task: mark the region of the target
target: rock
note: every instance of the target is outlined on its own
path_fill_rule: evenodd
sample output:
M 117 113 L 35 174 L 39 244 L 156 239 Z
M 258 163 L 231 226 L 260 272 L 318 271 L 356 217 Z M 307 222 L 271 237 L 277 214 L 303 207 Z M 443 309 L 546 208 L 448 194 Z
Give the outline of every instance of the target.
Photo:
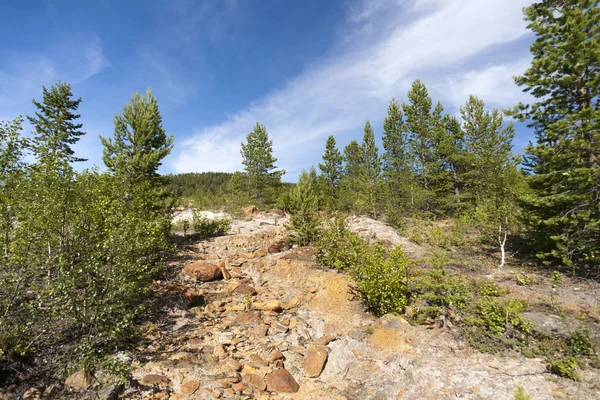
M 213 351 L 213 355 L 219 358 L 225 358 L 227 355 L 227 353 L 222 345 L 216 345 Z
M 273 214 L 281 216 L 285 216 L 285 212 L 283 210 L 275 208 L 265 211 L 267 212 L 265 213 Z
M 229 359 L 227 362 L 228 369 L 229 368 L 232 372 L 236 372 L 242 370 L 243 367 L 242 366 L 237 360 L 233 359 Z
M 56 398 L 57 397 L 60 390 L 58 386 L 53 384 L 45 388 L 43 392 L 42 397 L 44 399 Z
M 186 275 L 198 281 L 206 282 L 221 279 L 223 278 L 223 274 L 221 269 L 218 265 L 207 263 L 203 261 L 199 261 L 188 265 L 184 267 L 183 272 Z
M 92 385 L 92 377 L 90 372 L 86 369 L 82 369 L 73 374 L 66 379 L 65 385 L 73 389 L 83 391 L 89 389 Z
M 266 380 L 267 390 L 274 392 L 287 393 L 296 393 L 299 389 L 299 385 L 290 373 L 285 369 L 277 369 L 266 375 L 265 380 Z
M 119 394 L 121 394 L 124 390 L 124 385 L 120 384 L 121 385 L 113 385 L 107 386 L 102 389 L 98 392 L 98 396 L 99 400 L 114 400 L 118 399 Z
M 291 244 L 284 240 L 280 239 L 273 242 L 269 245 L 268 249 L 268 253 L 272 254 L 275 253 L 279 253 L 290 249 L 291 248 Z
M 243 374 L 243 380 L 246 384 L 251 386 L 257 389 L 262 391 L 266 390 L 267 386 L 267 385 L 265 381 L 262 377 L 257 374 L 253 373 Z
M 287 309 L 291 309 L 297 307 L 300 303 L 300 299 L 298 296 L 294 296 L 288 303 L 285 308 Z
M 249 206 L 242 208 L 241 211 L 242 215 L 247 216 L 249 216 L 258 212 L 259 211 L 257 207 L 253 205 L 249 205 Z
M 145 385 L 161 385 L 170 386 L 171 384 L 171 380 L 167 377 L 163 375 L 155 374 L 146 374 L 142 379 L 142 383 Z
M 277 360 L 281 360 L 285 358 L 283 354 L 279 349 L 275 349 L 268 355 L 268 359 L 270 363 L 277 361 Z
M 243 325 L 249 325 L 258 323 L 261 319 L 260 312 L 258 311 L 250 311 L 248 312 L 239 314 L 235 319 L 234 321 L 236 324 Z
M 271 324 L 271 330 L 273 334 L 278 333 L 284 333 L 288 332 L 289 328 L 283 324 L 277 321 L 276 321 Z
M 326 347 L 322 345 L 317 345 L 313 344 L 308 347 L 304 361 L 304 368 L 307 376 L 312 378 L 316 377 L 320 375 L 324 367 L 327 360 L 328 355 L 328 351 Z
M 256 310 L 269 311 L 273 311 L 278 312 L 282 310 L 282 308 L 278 301 L 274 299 L 273 299 L 263 303 L 253 303 L 252 305 L 252 309 Z
M 181 393 L 185 394 L 190 395 L 196 392 L 200 386 L 200 382 L 196 380 L 189 380 L 191 381 L 187 381 L 182 384 L 180 389 Z
M 250 362 L 253 366 L 258 367 L 266 367 L 268 364 L 268 362 L 261 356 L 257 354 L 251 354 L 249 357 Z
M 250 295 L 255 295 L 259 292 L 253 287 L 249 285 L 243 284 L 238 285 L 233 291 L 235 293 L 245 295 L 249 294 Z
M 39 400 L 41 399 L 41 395 L 40 391 L 36 388 L 31 388 L 26 391 L 25 392 L 22 397 L 23 400 Z
M 218 266 L 221 270 L 222 275 L 224 280 L 228 280 L 231 279 L 231 275 L 227 269 L 224 262 L 222 260 L 218 265 Z
M 204 299 L 202 295 L 198 292 L 191 288 L 188 288 L 183 291 L 182 296 L 186 302 L 187 306 L 189 307 L 193 307 L 197 306 L 205 304 L 204 303 Z

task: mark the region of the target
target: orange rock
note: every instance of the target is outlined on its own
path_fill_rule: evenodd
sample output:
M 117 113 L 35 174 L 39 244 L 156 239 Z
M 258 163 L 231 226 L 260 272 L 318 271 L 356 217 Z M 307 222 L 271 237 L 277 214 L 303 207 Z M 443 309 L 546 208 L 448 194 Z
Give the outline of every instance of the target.
M 266 375 L 266 381 L 267 389 L 272 392 L 289 393 L 296 393 L 299 389 L 299 385 L 290 373 L 285 369 L 277 369 Z
M 199 261 L 188 265 L 183 268 L 183 273 L 198 281 L 206 282 L 221 279 L 223 278 L 223 273 L 221 269 L 218 265 L 207 263 L 203 261 Z
M 197 391 L 200 385 L 200 382 L 196 380 L 190 380 L 192 381 L 187 381 L 182 384 L 181 387 L 180 391 L 185 394 L 191 395 L 192 394 Z
M 257 207 L 253 205 L 250 205 L 241 209 L 241 213 L 245 216 L 248 216 L 256 213 L 259 211 Z
M 171 380 L 167 377 L 163 375 L 155 374 L 146 374 L 142 379 L 142 383 L 145 385 L 163 385 L 168 386 L 171 384 Z
M 320 375 L 326 363 L 328 355 L 328 351 L 326 347 L 322 345 L 317 345 L 313 344 L 308 347 L 304 361 L 304 368 L 307 376 L 312 378 Z
M 243 381 L 247 384 L 259 390 L 264 391 L 267 387 L 267 385 L 265 381 L 262 377 L 257 374 L 253 373 L 243 374 Z

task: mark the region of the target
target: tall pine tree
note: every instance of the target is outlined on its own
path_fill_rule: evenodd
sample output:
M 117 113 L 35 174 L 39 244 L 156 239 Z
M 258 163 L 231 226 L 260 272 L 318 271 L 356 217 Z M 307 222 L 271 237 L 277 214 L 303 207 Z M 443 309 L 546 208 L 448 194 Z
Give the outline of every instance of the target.
M 277 160 L 273 155 L 272 144 L 272 140 L 270 140 L 265 126 L 257 122 L 253 131 L 248 134 L 246 138 L 246 143 L 242 143 L 241 148 L 242 162 L 249 177 L 253 188 L 253 199 L 258 200 L 263 193 L 264 188 L 277 186 L 281 182 L 281 178 L 285 171 L 276 169 L 275 163 Z
M 162 119 L 156 98 L 152 95 L 152 91 L 148 89 L 144 97 L 137 91 L 132 97 L 129 103 L 124 106 L 122 114 L 117 114 L 114 118 L 114 139 L 100 137 L 104 147 L 103 160 L 109 170 L 120 176 L 124 177 L 130 182 L 156 177 L 161 162 L 171 151 L 173 147 L 173 136 L 167 136 L 162 124 Z
M 27 118 L 35 130 L 32 145 L 33 150 L 40 164 L 45 165 L 51 162 L 55 163 L 68 164 L 87 160 L 73 156 L 75 151 L 70 147 L 78 141 L 85 133 L 81 131 L 82 124 L 75 122 L 81 117 L 76 112 L 83 99 L 74 99 L 70 84 L 60 81 L 49 89 L 43 87 L 42 101 L 31 100 L 37 109 L 35 116 Z
M 342 166 L 343 158 L 340 151 L 336 146 L 336 142 L 334 136 L 329 136 L 326 142 L 326 147 L 322 158 L 324 162 L 318 164 L 320 170 L 325 180 L 328 190 L 330 198 L 334 198 L 339 187 L 340 180 L 342 176 Z
M 395 99 L 392 99 L 387 110 L 388 113 L 384 120 L 383 127 L 383 134 L 382 138 L 384 151 L 382 158 L 383 175 L 388 184 L 392 202 L 392 208 L 397 209 L 399 208 L 404 209 L 410 205 L 411 179 L 411 172 L 409 168 L 406 134 L 403 127 L 404 123 L 401 107 Z
M 528 181 L 535 194 L 528 201 L 532 234 L 539 257 L 549 262 L 556 260 L 567 266 L 592 271 L 597 275 L 600 271 L 600 14 L 599 0 L 542 0 L 525 8 L 525 17 L 536 38 L 530 49 L 533 56 L 532 66 L 522 75 L 516 78 L 516 83 L 536 99 L 532 106 L 519 104 L 511 113 L 534 128 L 537 143 L 527 146 L 525 164 L 529 173 Z

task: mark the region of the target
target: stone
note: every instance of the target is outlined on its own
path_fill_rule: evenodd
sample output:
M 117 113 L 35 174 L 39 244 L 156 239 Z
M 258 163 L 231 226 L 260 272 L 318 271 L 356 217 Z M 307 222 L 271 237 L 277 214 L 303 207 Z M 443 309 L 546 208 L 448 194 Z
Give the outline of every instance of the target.
M 296 393 L 299 389 L 299 385 L 292 375 L 285 369 L 277 369 L 266 375 L 265 380 L 266 380 L 267 390 L 272 392 L 289 393 Z
M 196 392 L 200 386 L 200 382 L 196 380 L 189 380 L 191 381 L 187 381 L 182 384 L 180 389 L 181 393 L 185 394 L 190 395 Z
M 234 321 L 236 324 L 243 325 L 249 325 L 258 323 L 261 319 L 260 312 L 258 311 L 250 311 L 248 312 L 239 314 L 235 319 Z
M 326 363 L 328 355 L 328 351 L 326 347 L 322 345 L 313 344 L 308 347 L 304 361 L 303 365 L 307 376 L 312 378 L 317 377 L 320 375 Z
M 268 362 L 261 356 L 257 354 L 251 354 L 249 357 L 250 363 L 255 366 L 258 367 L 266 367 L 268 364 Z
M 259 211 L 257 207 L 253 205 L 248 205 L 250 206 L 244 207 L 241 210 L 242 215 L 247 216 L 249 216 L 258 212 Z
M 237 360 L 233 359 L 229 359 L 227 362 L 227 365 L 230 371 L 235 372 L 242 370 L 243 366 Z
M 214 347 L 213 355 L 219 358 L 225 358 L 227 355 L 227 353 L 222 345 L 218 345 Z
M 268 253 L 272 254 L 277 253 L 279 253 L 290 249 L 291 248 L 291 244 L 284 240 L 280 239 L 271 243 L 268 248 Z
M 278 349 L 274 349 L 268 356 L 268 360 L 272 363 L 278 360 L 280 360 L 285 359 L 285 358 L 282 352 Z
M 163 385 L 168 386 L 171 384 L 171 380 L 167 377 L 163 375 L 155 374 L 146 374 L 142 379 L 142 383 L 145 385 Z
M 275 208 L 265 211 L 267 212 L 265 213 L 273 214 L 281 216 L 285 216 L 285 212 L 283 210 Z
M 222 260 L 218 265 L 221 271 L 223 279 L 226 280 L 227 280 L 231 279 L 231 275 L 227 269 L 224 262 Z
M 192 307 L 199 306 L 204 304 L 204 299 L 202 295 L 193 289 L 191 288 L 187 288 L 182 292 L 182 296 L 184 300 L 185 300 L 188 307 Z
M 288 332 L 289 328 L 283 324 L 277 321 L 276 321 L 271 324 L 271 328 L 272 334 L 280 333 L 284 333 Z
M 73 389 L 83 391 L 89 389 L 92 385 L 92 377 L 89 371 L 85 369 L 81 369 L 67 378 L 65 382 L 65 385 Z
M 188 265 L 184 267 L 183 272 L 186 275 L 197 281 L 207 282 L 222 279 L 223 275 L 221 268 L 217 265 L 209 263 L 203 261 L 199 261 Z
M 282 308 L 278 301 L 274 299 L 271 299 L 266 302 L 262 303 L 252 303 L 252 309 L 257 310 L 269 311 L 273 311 L 278 312 L 282 310 Z
M 244 384 L 240 382 L 233 385 L 233 389 L 237 392 L 241 392 L 242 391 L 246 388 Z
M 243 380 L 246 384 L 255 388 L 262 391 L 266 390 L 267 386 L 266 382 L 265 381 L 260 375 L 253 373 L 249 373 L 247 374 L 243 374 Z
M 294 296 L 288 303 L 285 308 L 288 309 L 296 308 L 299 304 L 300 303 L 300 299 L 298 296 Z
M 233 291 L 235 293 L 245 295 L 255 295 L 259 292 L 253 287 L 249 285 L 243 284 L 238 285 Z
M 124 391 L 124 387 L 123 383 L 118 385 L 110 385 L 105 387 L 98 392 L 98 396 L 99 400 L 114 400 L 118 399 L 119 394 L 120 394 Z

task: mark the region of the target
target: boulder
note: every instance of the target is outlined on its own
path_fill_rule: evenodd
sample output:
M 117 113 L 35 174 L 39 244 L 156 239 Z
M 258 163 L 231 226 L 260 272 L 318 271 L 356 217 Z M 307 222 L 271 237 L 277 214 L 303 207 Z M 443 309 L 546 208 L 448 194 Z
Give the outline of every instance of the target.
M 243 374 L 243 382 L 250 386 L 251 386 L 261 391 L 264 391 L 267 387 L 267 385 L 264 379 L 259 375 L 255 373 L 246 373 L 248 374 Z
M 290 373 L 285 369 L 277 369 L 266 375 L 265 380 L 266 380 L 267 390 L 272 392 L 289 393 L 296 393 L 299 389 L 299 385 Z
M 221 279 L 223 278 L 223 273 L 219 265 L 211 264 L 203 261 L 199 261 L 188 265 L 184 267 L 183 272 L 186 275 L 198 281 L 206 282 Z
M 258 303 L 252 303 L 252 309 L 256 310 L 267 311 L 272 311 L 279 312 L 283 309 L 282 308 L 278 301 L 274 299 L 271 299 L 266 302 L 262 303 L 256 302 Z
M 167 377 L 163 375 L 155 374 L 146 374 L 142 379 L 142 384 L 147 385 L 163 385 L 168 386 L 171 384 L 171 380 Z
M 273 214 L 281 216 L 285 216 L 285 212 L 283 210 L 275 208 L 265 211 L 268 212 L 266 213 Z
M 190 395 L 196 392 L 200 386 L 200 382 L 196 380 L 189 380 L 191 381 L 187 381 L 182 384 L 180 390 L 182 394 L 185 394 Z
M 255 295 L 259 292 L 253 287 L 249 285 L 243 284 L 238 285 L 233 291 L 235 293 L 245 295 L 249 294 L 250 295 Z
M 261 319 L 260 312 L 256 311 L 249 311 L 251 312 L 242 313 L 237 316 L 234 321 L 236 324 L 243 325 L 249 325 L 258 323 Z
M 241 211 L 242 215 L 247 216 L 249 216 L 258 212 L 259 211 L 257 207 L 253 205 L 249 205 L 249 206 L 242 208 Z
M 268 253 L 272 254 L 275 253 L 279 253 L 290 249 L 291 248 L 291 244 L 284 240 L 281 239 L 274 241 L 269 245 L 268 249 Z
M 328 355 L 328 351 L 326 347 L 322 345 L 313 344 L 308 347 L 304 361 L 304 368 L 307 376 L 312 378 L 317 377 L 321 374 L 327 360 Z
M 89 371 L 85 369 L 81 369 L 67 378 L 65 382 L 65 385 L 73 389 L 83 391 L 89 389 L 92 385 L 92 377 Z

